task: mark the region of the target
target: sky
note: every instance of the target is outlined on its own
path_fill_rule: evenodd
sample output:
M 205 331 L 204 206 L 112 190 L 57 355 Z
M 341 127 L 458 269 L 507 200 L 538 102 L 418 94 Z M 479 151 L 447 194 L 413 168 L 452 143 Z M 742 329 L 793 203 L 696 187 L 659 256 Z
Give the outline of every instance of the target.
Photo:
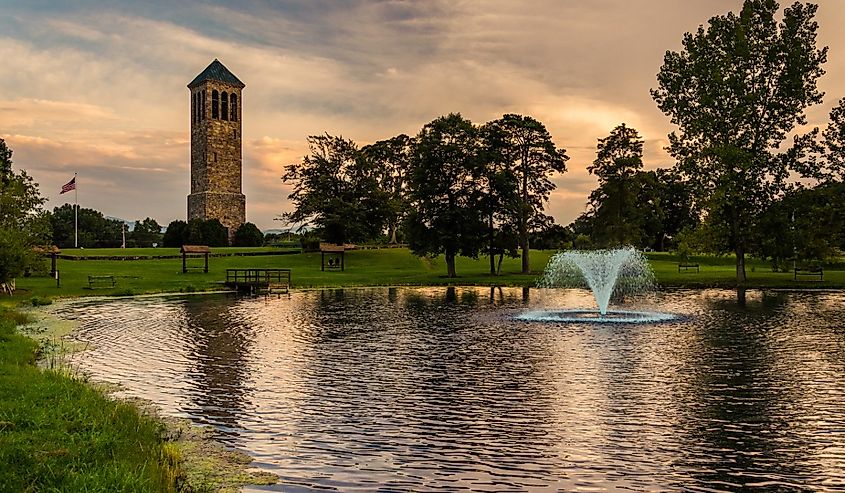
M 622 121 L 638 130 L 645 140 L 645 169 L 672 166 L 672 160 L 663 149 L 673 125 L 649 97 L 666 50 L 680 50 L 682 37 L 713 16 L 740 10 L 741 0 L 534 0 L 530 2 L 450 0 L 332 0 L 208 2 L 0 1 L 0 136 L 14 152 L 15 168 L 24 169 L 39 183 L 49 209 L 73 200 L 71 194 L 59 195 L 60 187 L 78 172 L 79 204 L 128 220 L 152 217 L 163 225 L 185 216 L 190 183 L 190 96 L 186 85 L 216 57 L 246 84 L 242 97 L 244 193 L 247 197 L 247 219 L 263 229 L 284 227 L 276 218 L 293 207 L 287 198 L 292 188 L 280 180 L 285 167 L 307 155 L 307 136 L 325 132 L 350 138 L 362 145 L 403 133 L 414 135 L 433 118 L 456 111 L 479 125 L 508 113 L 531 115 L 546 125 L 556 144 L 569 154 L 568 171 L 558 177 L 546 211 L 566 225 L 585 210 L 587 197 L 597 182 L 586 170 L 595 156 L 596 143 Z M 822 0 L 818 2 L 819 45 L 831 47 L 819 87 L 826 92 L 824 103 L 808 110 L 809 125 L 824 126 L 830 110 L 845 93 L 845 0 Z

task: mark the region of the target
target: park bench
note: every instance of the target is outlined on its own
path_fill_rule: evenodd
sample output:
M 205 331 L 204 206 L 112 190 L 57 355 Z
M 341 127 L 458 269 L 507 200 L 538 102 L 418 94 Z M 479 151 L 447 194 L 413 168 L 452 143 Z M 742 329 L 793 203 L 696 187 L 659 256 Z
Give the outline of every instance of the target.
M 794 270 L 794 280 L 797 281 L 802 277 L 815 277 L 819 281 L 823 281 L 823 267 L 810 267 L 800 268 L 796 267 Z
M 113 275 L 106 275 L 96 276 L 88 275 L 88 281 L 89 289 L 113 287 L 117 286 Z
M 694 269 L 697 273 L 700 272 L 699 264 L 697 263 L 685 263 L 683 262 L 678 264 L 678 272 Z

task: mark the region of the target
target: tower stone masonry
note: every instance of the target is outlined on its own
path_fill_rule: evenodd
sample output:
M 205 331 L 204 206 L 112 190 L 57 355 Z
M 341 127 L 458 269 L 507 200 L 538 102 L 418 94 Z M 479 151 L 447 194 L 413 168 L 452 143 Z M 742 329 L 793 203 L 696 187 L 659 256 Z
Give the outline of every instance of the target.
M 245 85 L 220 62 L 216 59 L 189 84 L 191 111 L 191 192 L 187 199 L 188 219 L 218 219 L 228 230 L 230 244 L 236 231 L 245 221 L 245 196 L 242 192 L 242 102 L 241 93 Z

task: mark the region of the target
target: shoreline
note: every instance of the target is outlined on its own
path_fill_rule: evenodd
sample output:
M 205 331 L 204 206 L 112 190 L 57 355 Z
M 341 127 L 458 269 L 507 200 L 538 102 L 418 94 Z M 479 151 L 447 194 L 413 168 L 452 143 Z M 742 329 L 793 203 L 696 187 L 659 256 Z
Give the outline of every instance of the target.
M 92 380 L 73 363 L 76 354 L 92 349 L 90 345 L 68 340 L 81 326 L 77 321 L 61 318 L 56 313 L 62 306 L 80 302 L 104 302 L 118 299 L 205 294 L 225 294 L 229 291 L 210 291 L 199 293 L 152 293 L 135 296 L 70 297 L 57 300 L 51 304 L 15 310 L 30 320 L 16 327 L 16 333 L 38 344 L 34 363 L 41 372 L 49 372 L 73 382 L 83 385 L 117 406 L 128 405 L 141 417 L 157 423 L 161 430 L 160 444 L 162 448 L 161 457 L 154 458 L 166 469 L 176 491 L 215 491 L 233 493 L 239 492 L 245 486 L 257 486 L 277 484 L 279 479 L 278 475 L 250 466 L 254 459 L 247 452 L 227 445 L 213 438 L 213 433 L 209 427 L 195 424 L 187 419 L 164 415 L 157 403 L 136 397 L 115 395 L 124 389 L 122 384 Z

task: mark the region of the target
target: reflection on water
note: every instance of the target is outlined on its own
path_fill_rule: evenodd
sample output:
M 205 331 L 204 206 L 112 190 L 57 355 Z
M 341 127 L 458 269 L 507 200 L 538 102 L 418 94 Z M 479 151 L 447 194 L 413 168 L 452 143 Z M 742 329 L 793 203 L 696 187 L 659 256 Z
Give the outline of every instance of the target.
M 81 365 L 97 379 L 124 383 L 126 394 L 152 399 L 167 413 L 214 426 L 221 438 L 250 452 L 260 466 L 281 476 L 280 491 L 341 490 L 428 491 L 621 490 L 632 491 L 842 490 L 845 478 L 845 293 L 802 294 L 749 291 L 739 301 L 735 291 L 668 291 L 641 302 L 685 317 L 666 324 L 607 326 L 516 322 L 512 317 L 530 308 L 591 306 L 591 295 L 579 290 L 544 291 L 501 288 L 386 288 L 300 292 L 279 298 L 241 298 L 210 296 L 83 302 L 58 307 L 61 316 L 80 320 L 78 338 L 95 347 L 82 356 Z

